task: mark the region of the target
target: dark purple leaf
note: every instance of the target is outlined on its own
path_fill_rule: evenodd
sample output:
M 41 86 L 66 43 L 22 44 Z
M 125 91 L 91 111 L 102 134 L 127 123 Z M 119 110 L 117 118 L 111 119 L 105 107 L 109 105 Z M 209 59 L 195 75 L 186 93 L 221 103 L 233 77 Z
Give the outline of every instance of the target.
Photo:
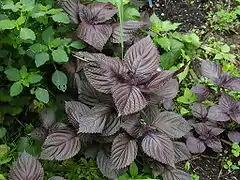
M 163 101 L 162 101 L 164 109 L 169 111 L 173 111 L 175 108 L 174 103 L 172 99 L 163 99 Z
M 94 106 L 88 113 L 82 116 L 81 117 L 79 120 L 79 124 L 78 133 L 102 133 L 102 132 L 109 117 L 111 118 L 109 115 L 110 112 L 111 114 L 111 109 L 108 107 L 102 104 L 101 104 Z
M 158 105 L 151 104 L 151 105 L 146 106 L 146 108 L 144 108 L 144 109 L 141 113 L 141 119 L 142 117 L 145 121 L 146 122 L 151 122 L 156 118 L 159 113 L 159 109 Z
M 67 113 L 68 117 L 68 119 L 70 122 L 74 127 L 78 127 L 80 122 L 81 122 L 80 120 L 82 116 L 88 112 L 89 112 L 90 108 L 83 104 L 77 101 L 67 101 L 65 104 L 65 112 Z
M 120 169 L 125 167 L 129 165 L 133 162 L 136 157 L 138 151 L 137 144 L 136 140 L 133 139 L 125 134 L 119 134 L 114 140 L 112 146 L 111 155 L 111 159 L 114 169 Z
M 137 30 L 145 25 L 146 25 L 146 23 L 141 21 L 125 21 L 123 25 L 123 38 L 124 42 L 132 40 L 134 36 L 134 34 Z M 121 38 L 120 23 L 115 23 L 117 24 L 113 24 L 113 31 L 112 35 L 111 40 L 113 43 L 119 43 L 121 42 Z
M 109 178 L 110 179 L 116 179 L 119 174 L 119 170 L 115 170 L 113 169 L 113 165 L 110 159 L 111 158 L 107 156 L 105 152 L 101 151 L 100 150 L 97 156 L 96 162 L 99 169 L 105 177 Z
M 188 149 L 185 143 L 181 142 L 173 142 L 175 155 L 175 163 L 190 159 L 191 158 L 191 154 Z
M 194 137 L 188 137 L 186 143 L 186 144 L 188 148 L 191 153 L 201 153 L 205 151 L 206 147 L 203 142 L 199 139 Z
M 142 141 L 142 148 L 145 153 L 149 156 L 158 161 L 164 164 L 167 164 L 173 167 L 174 167 L 175 157 L 174 148 L 173 143 L 169 137 L 163 134 L 153 133 L 146 135 Z
M 42 126 L 47 129 L 51 127 L 54 123 L 55 121 L 55 112 L 51 109 L 44 109 L 44 110 L 40 112 L 40 117 L 42 121 Z
M 205 86 L 193 86 L 191 89 L 191 91 L 195 93 L 199 98 L 200 102 L 201 101 L 207 98 L 211 93 L 211 91 Z
M 104 93 L 110 93 L 110 90 L 115 83 L 116 85 L 117 78 L 120 74 L 128 72 L 126 68 L 118 57 L 110 57 L 103 55 L 105 54 L 96 53 L 78 52 L 78 56 L 80 54 L 88 59 L 90 59 L 90 63 L 87 64 L 89 65 L 85 67 L 84 70 L 86 76 L 91 85 L 97 90 Z
M 222 145 L 220 140 L 216 138 L 213 138 L 209 139 L 206 141 L 205 142 L 208 147 L 212 148 L 213 151 L 218 152 L 222 152 Z
M 40 128 L 35 128 L 31 133 L 31 137 L 34 139 L 41 140 L 39 141 L 44 141 L 48 135 L 48 130 L 42 127 L 38 127 Z
M 62 8 L 63 8 L 66 13 L 68 13 L 68 14 L 70 18 L 75 24 L 79 24 L 80 21 L 78 13 L 79 11 L 79 7 L 80 1 L 76 0 L 60 0 L 60 4 Z
M 169 136 L 173 138 L 179 138 L 183 136 L 188 133 L 191 129 L 191 127 L 185 119 L 179 115 L 173 112 L 164 111 L 164 112 L 159 113 L 155 119 L 152 123 L 152 125 L 156 127 L 158 131 L 163 132 Z
M 20 155 L 20 156 L 13 164 L 13 165 L 9 173 L 9 180 L 43 180 L 44 178 L 44 171 L 42 167 L 42 166 L 38 160 L 29 154 L 28 154 L 25 152 Z
M 192 115 L 198 118 L 201 118 L 202 119 L 206 117 L 208 112 L 207 111 L 206 107 L 202 104 L 200 103 L 193 103 L 192 110 Z
M 129 115 L 123 119 L 127 119 L 126 120 L 121 126 L 128 134 L 135 138 L 141 137 L 143 134 L 143 126 L 139 121 L 139 117 L 137 115 L 133 114 L 134 115 Z
M 108 3 L 94 2 L 87 5 L 88 12 L 87 17 L 83 17 L 87 14 L 79 14 L 81 15 L 79 16 L 84 18 L 82 19 L 86 19 L 86 18 L 96 24 L 100 24 L 106 22 L 106 21 L 111 19 L 118 11 L 119 10 L 112 5 L 114 4 Z M 89 13 L 91 14 L 89 17 Z M 85 9 L 84 11 L 86 11 Z
M 165 70 L 167 71 L 161 71 L 155 74 L 147 84 L 147 88 L 151 90 L 152 91 L 157 89 L 164 85 L 166 82 L 167 81 L 171 78 L 174 72 L 173 71 L 169 71 Z
M 199 135 L 206 136 L 208 135 L 209 130 L 207 126 L 207 124 L 203 123 L 197 123 L 193 125 L 195 130 Z
M 223 132 L 224 132 L 224 129 L 215 127 L 211 127 L 213 128 L 210 128 L 210 132 L 209 133 L 214 136 L 218 136 L 219 135 Z
M 78 38 L 79 38 L 95 48 L 100 51 L 102 51 L 103 48 L 106 43 L 110 37 L 112 33 L 112 26 L 109 24 L 89 24 L 88 22 L 82 21 L 78 27 L 77 32 L 77 34 Z
M 156 47 L 153 43 L 149 35 L 147 37 L 142 39 L 130 47 L 126 53 L 124 59 L 126 62 L 128 69 L 136 76 L 143 76 L 152 74 L 152 73 L 157 71 L 157 69 L 159 66 L 159 53 Z
M 230 120 L 230 118 L 224 111 L 221 106 L 217 105 L 213 105 L 215 106 L 211 106 L 209 110 L 207 118 L 210 120 L 215 121 L 226 121 Z
M 235 121 L 239 124 L 240 124 L 240 101 L 238 101 L 235 106 L 236 107 L 233 107 L 229 113 L 231 114 L 229 114 L 231 118 L 231 119 Z
M 191 180 L 191 178 L 189 174 L 188 173 L 181 170 L 176 169 L 173 169 L 165 171 L 165 173 L 163 173 L 162 178 L 163 176 L 163 180 Z
M 165 82 L 164 84 L 151 94 L 150 98 L 153 103 L 157 103 L 160 102 L 165 99 L 171 99 L 175 98 L 178 92 L 179 88 L 179 84 L 177 80 L 175 79 L 170 79 L 170 80 Z
M 127 84 L 119 84 L 115 86 L 114 87 L 112 90 L 112 95 L 116 106 L 118 111 L 119 115 L 126 115 L 134 113 L 139 111 L 143 109 L 147 104 L 147 102 L 145 98 L 141 92 L 137 87 Z
M 54 160 L 65 160 L 70 158 L 76 155 L 79 151 L 81 147 L 80 141 L 78 136 L 77 136 L 75 132 L 74 132 L 69 128 L 64 128 L 66 129 L 61 129 L 48 136 L 44 142 L 42 147 L 41 158 L 41 159 Z
M 221 72 L 221 66 L 218 64 L 217 63 L 205 60 L 203 60 L 201 64 L 201 74 L 206 77 L 210 79 L 212 82 L 216 82 L 220 76 Z
M 229 80 L 222 85 L 222 87 L 227 89 L 230 90 L 236 91 L 240 91 L 240 78 L 230 78 Z
M 110 113 L 108 117 L 102 133 L 101 135 L 106 136 L 110 136 L 114 134 L 120 129 L 121 120 L 122 119 L 117 117 L 117 114 L 113 113 Z
M 236 131 L 232 131 L 228 133 L 228 137 L 232 142 L 239 143 L 240 141 L 240 132 Z
M 229 95 L 225 93 L 222 93 L 221 97 L 219 99 L 219 104 L 224 112 L 229 112 L 236 104 L 235 100 Z

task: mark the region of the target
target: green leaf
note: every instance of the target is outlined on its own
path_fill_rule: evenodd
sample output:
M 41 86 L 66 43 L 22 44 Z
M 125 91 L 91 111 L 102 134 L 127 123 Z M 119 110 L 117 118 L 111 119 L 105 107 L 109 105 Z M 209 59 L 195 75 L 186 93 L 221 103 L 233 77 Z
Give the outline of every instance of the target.
M 6 157 L 9 152 L 9 147 L 5 144 L 1 144 L 0 147 L 0 159 L 4 157 Z
M 23 87 L 21 83 L 20 82 L 17 82 L 13 83 L 13 84 L 10 89 L 10 96 L 13 96 L 11 97 L 19 95 L 23 90 Z
M 5 136 L 7 131 L 6 128 L 2 127 L 0 129 L 0 139 L 4 137 Z
M 47 13 L 52 15 L 57 14 L 63 11 L 61 10 L 63 9 L 49 9 L 51 10 L 47 11 Z
M 223 55 L 220 53 L 219 53 L 215 55 L 214 59 L 217 60 L 223 59 Z
M 191 63 L 188 63 L 185 68 L 183 72 L 177 75 L 178 79 L 179 79 L 179 83 L 181 83 L 183 79 L 184 80 L 186 78 L 189 72 L 189 64 Z
M 226 53 L 230 51 L 230 47 L 226 44 L 225 43 L 222 47 L 221 45 L 221 51 L 225 53 Z
M 191 169 L 191 165 L 189 161 L 188 160 L 185 164 L 184 169 L 188 171 Z
M 84 43 L 80 41 L 75 41 L 71 43 L 70 46 L 76 49 L 84 49 L 86 47 Z
M 28 75 L 27 69 L 25 65 L 23 65 L 20 70 L 19 72 L 20 72 L 21 79 L 25 79 Z
M 23 5 L 23 6 L 22 10 L 25 11 L 30 11 L 34 9 L 35 5 L 35 0 L 20 0 L 20 1 Z
M 31 45 L 29 48 L 30 51 L 35 54 L 37 53 L 44 52 L 48 51 L 48 47 L 45 45 L 38 43 Z
M 25 20 L 25 17 L 24 16 L 20 16 L 16 21 L 16 25 L 19 26 L 23 24 L 24 24 Z
M 60 13 L 53 15 L 52 18 L 55 22 L 63 23 L 66 24 L 70 23 L 70 20 L 67 14 L 63 12 L 60 12 Z
M 166 51 L 170 51 L 171 43 L 169 39 L 170 38 L 164 37 L 160 38 L 162 37 L 156 37 L 158 38 L 154 38 L 154 42 L 155 40 L 158 44 L 159 45 Z
M 12 1 L 8 1 L 4 3 L 6 4 L 2 6 L 2 9 L 11 10 L 14 12 L 17 12 L 19 9 L 20 8 L 13 4 L 15 3 Z
M 31 84 L 37 83 L 42 80 L 42 76 L 37 74 L 31 73 L 28 77 L 27 79 L 29 83 L 33 83 Z
M 54 38 L 54 34 L 55 34 L 53 29 L 51 26 L 49 27 L 44 31 L 43 30 L 42 37 L 42 38 L 45 44 L 49 44 Z
M 197 47 L 200 47 L 201 44 L 199 36 L 198 36 L 194 33 L 190 33 L 192 34 L 186 34 L 182 36 L 182 39 L 186 42 L 190 43 Z
M 6 179 L 3 174 L 0 174 L 0 180 L 6 180 Z
M 4 72 L 6 75 L 8 80 L 13 81 L 19 81 L 21 78 L 19 70 L 15 68 L 11 68 L 4 71 Z
M 68 62 L 68 55 L 67 54 L 63 49 L 59 48 L 57 50 L 53 50 L 52 52 L 53 60 L 56 62 Z
M 1 20 L 0 23 L 0 30 L 13 29 L 16 27 L 16 21 L 14 20 Z
M 35 59 L 35 63 L 37 67 L 38 67 L 44 64 L 48 61 L 49 61 L 50 58 L 48 53 L 46 52 L 41 52 L 43 53 L 36 54 Z
M 35 95 L 38 100 L 42 102 L 47 103 L 49 102 L 49 94 L 47 90 L 42 88 L 40 88 L 38 87 L 35 92 Z
M 185 88 L 184 93 L 184 95 L 178 98 L 177 99 L 178 102 L 185 104 L 190 104 L 196 101 L 197 100 L 197 96 L 188 88 Z
M 57 88 L 62 91 L 65 92 L 67 88 L 67 82 L 68 80 L 66 75 L 61 71 L 56 70 L 53 74 L 52 77 L 52 81 Z
M 31 29 L 27 28 L 21 28 L 20 33 L 20 38 L 24 40 L 30 40 L 28 39 L 32 40 L 35 40 L 36 39 L 36 35 L 35 34 Z
M 130 174 L 132 177 L 136 177 L 138 174 L 138 168 L 135 162 L 133 162 L 130 166 L 129 170 L 130 168 Z
M 140 18 L 140 14 L 138 10 L 133 6 L 130 6 L 126 8 L 123 14 L 124 15 L 124 19 L 125 21 L 128 20 L 138 20 Z

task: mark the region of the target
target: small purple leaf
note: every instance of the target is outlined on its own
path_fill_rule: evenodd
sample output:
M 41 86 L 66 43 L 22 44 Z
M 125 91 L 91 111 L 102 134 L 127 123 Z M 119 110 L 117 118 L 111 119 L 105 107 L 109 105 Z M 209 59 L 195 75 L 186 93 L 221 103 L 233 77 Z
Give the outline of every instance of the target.
M 213 138 L 209 139 L 206 141 L 205 142 L 208 147 L 212 148 L 213 151 L 218 152 L 222 152 L 222 145 L 220 140 L 216 138 Z
M 221 66 L 218 64 L 217 63 L 205 60 L 203 60 L 201 64 L 201 74 L 206 77 L 210 79 L 212 82 L 216 82 L 216 80 L 220 77 L 221 71 Z
M 240 91 L 240 78 L 230 78 L 229 80 L 222 85 L 222 87 L 227 89 L 230 90 L 236 91 Z
M 122 119 L 117 117 L 117 114 L 114 113 L 110 113 L 108 116 L 107 120 L 102 133 L 101 135 L 104 136 L 110 136 L 114 134 L 120 129 L 121 120 Z
M 191 158 L 191 154 L 188 149 L 185 143 L 181 142 L 173 142 L 175 155 L 175 163 L 190 159 Z
M 175 166 L 174 164 L 175 160 L 175 156 L 173 143 L 169 137 L 163 134 L 153 133 L 146 135 L 142 141 L 142 148 L 145 153 L 149 156 L 158 161 L 164 164 L 167 164 L 173 167 Z
M 71 20 L 76 24 L 79 24 L 80 21 L 78 13 L 79 11 L 79 5 L 81 3 L 77 0 L 61 0 L 60 3 L 61 6 L 64 10 L 69 15 Z
M 207 110 L 205 106 L 203 104 L 199 103 L 193 103 L 192 110 L 192 115 L 198 118 L 201 118 L 202 119 L 206 117 L 207 115 Z
M 44 178 L 44 171 L 42 167 L 42 166 L 38 160 L 29 154 L 27 154 L 26 152 L 21 154 L 17 161 L 14 162 L 12 167 L 9 173 L 9 180 L 43 180 Z
M 187 146 L 191 153 L 203 153 L 205 151 L 206 147 L 203 142 L 199 139 L 194 137 L 188 137 L 186 143 Z
M 231 141 L 236 143 L 240 143 L 240 132 L 236 131 L 232 131 L 228 133 L 228 137 Z
M 222 93 L 221 97 L 219 99 L 219 104 L 224 112 L 229 112 L 230 108 L 231 110 L 233 106 L 234 107 L 236 104 L 235 100 L 229 95 L 225 93 Z
M 226 121 L 230 120 L 230 118 L 224 111 L 221 106 L 217 105 L 213 105 L 215 106 L 211 106 L 209 110 L 207 118 L 210 120 L 215 121 Z
M 137 138 L 142 136 L 143 134 L 143 125 L 140 123 L 137 115 L 133 114 L 134 115 L 129 115 L 126 117 L 123 118 L 127 120 L 120 126 L 126 131 L 126 132 L 134 138 Z
M 114 169 L 120 169 L 125 167 L 129 165 L 133 162 L 136 157 L 138 149 L 136 140 L 133 139 L 125 134 L 119 134 L 114 140 L 112 146 L 111 155 L 111 159 Z
M 195 93 L 199 98 L 200 101 L 202 101 L 206 99 L 211 93 L 210 89 L 205 86 L 193 86 L 191 89 L 191 91 Z

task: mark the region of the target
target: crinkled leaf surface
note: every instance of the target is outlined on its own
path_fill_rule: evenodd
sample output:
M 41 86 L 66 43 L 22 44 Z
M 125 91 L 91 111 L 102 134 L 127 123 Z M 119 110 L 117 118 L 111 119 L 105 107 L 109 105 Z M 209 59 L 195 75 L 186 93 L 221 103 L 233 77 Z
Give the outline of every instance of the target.
M 240 132 L 236 131 L 232 131 L 228 133 L 228 138 L 233 142 L 239 143 L 240 141 Z
M 213 151 L 218 152 L 222 152 L 222 145 L 220 140 L 216 138 L 213 138 L 209 139 L 206 141 L 205 142 L 208 147 L 212 148 Z
M 191 154 L 188 149 L 185 143 L 181 142 L 173 142 L 175 155 L 175 161 L 176 163 L 179 162 L 190 159 L 191 158 Z
M 42 151 L 40 156 L 42 159 L 53 160 L 65 160 L 70 158 L 76 155 L 79 151 L 81 147 L 80 141 L 79 138 L 75 132 L 73 132 L 70 128 L 66 128 L 64 129 L 60 129 L 49 135 L 44 142 L 42 147 Z
M 119 115 L 126 115 L 134 113 L 139 111 L 143 109 L 147 104 L 147 102 L 145 98 L 141 92 L 140 89 L 134 86 L 127 84 L 119 84 L 113 87 L 112 94 L 113 98 L 118 111 Z
M 121 119 L 122 118 L 118 118 L 116 113 L 109 113 L 107 120 L 102 133 L 103 136 L 110 136 L 114 134 L 120 129 Z
M 204 143 L 199 139 L 194 137 L 188 137 L 186 143 L 187 146 L 191 153 L 201 153 L 205 151 L 206 147 Z
M 216 80 L 220 77 L 221 71 L 221 66 L 218 64 L 217 63 L 205 60 L 203 62 L 202 60 L 201 69 L 201 74 L 206 77 L 210 79 L 212 82 L 216 82 Z
M 143 135 L 143 127 L 141 123 L 140 123 L 137 115 L 135 114 L 131 115 L 129 115 L 125 117 L 124 116 L 125 122 L 121 124 L 121 127 L 130 135 L 135 138 L 137 138 Z
M 173 138 L 179 138 L 183 136 L 188 133 L 191 129 L 191 127 L 185 119 L 179 115 L 173 112 L 164 111 L 164 112 L 159 113 L 155 119 L 152 123 L 152 125 L 156 127 L 159 130 L 157 131 L 163 132 L 169 136 Z
M 194 116 L 198 118 L 205 118 L 207 116 L 207 112 L 208 113 L 206 108 L 203 104 L 199 103 L 193 103 L 192 108 L 192 112 L 193 116 Z
M 125 134 L 119 134 L 114 140 L 112 145 L 111 156 L 111 160 L 114 168 L 116 169 L 120 169 L 125 167 L 129 165 L 133 162 L 136 157 L 138 151 L 137 144 L 136 140 L 133 139 L 129 136 Z
M 153 43 L 149 35 L 148 37 L 142 39 L 130 47 L 126 53 L 124 58 L 127 64 L 128 69 L 131 70 L 131 71 L 134 75 L 139 76 L 147 75 L 151 74 L 156 71 L 159 66 L 159 53 L 156 47 Z
M 158 161 L 164 164 L 167 164 L 173 167 L 174 167 L 175 157 L 174 148 L 173 143 L 169 137 L 163 134 L 153 133 L 149 133 L 151 134 L 146 135 L 142 141 L 142 148 L 145 153 L 149 156 Z
M 240 78 L 239 77 L 237 78 L 231 78 L 226 82 L 222 85 L 222 87 L 227 89 L 230 90 L 236 91 L 240 91 Z
M 225 112 L 222 108 L 222 107 L 218 105 L 213 105 L 215 106 L 211 106 L 208 113 L 207 117 L 209 120 L 216 121 L 226 121 L 230 120 L 230 118 Z
M 10 171 L 9 176 L 9 180 L 43 180 L 44 178 L 44 171 L 42 167 L 42 166 L 38 160 L 29 154 L 28 154 L 24 152 L 20 156 L 14 163 Z
M 78 24 L 80 20 L 79 17 L 78 13 L 79 11 L 79 3 L 81 3 L 77 0 L 61 0 L 60 3 L 61 7 L 66 11 L 64 12 L 67 12 L 71 20 L 76 24 Z

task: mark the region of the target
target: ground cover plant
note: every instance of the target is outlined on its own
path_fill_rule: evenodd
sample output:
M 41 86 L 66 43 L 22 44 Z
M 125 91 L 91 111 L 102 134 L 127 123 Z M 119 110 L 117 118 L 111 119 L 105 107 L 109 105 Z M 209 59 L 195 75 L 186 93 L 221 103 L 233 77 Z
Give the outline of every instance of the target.
M 216 1 L 159 1 L 155 2 L 115 1 L 42 0 L 38 1 L 30 0 L 5 0 L 0 3 L 0 72 L 1 82 L 0 101 L 0 179 L 24 180 L 33 179 L 55 179 L 59 180 L 70 179 L 116 179 L 120 180 L 135 179 L 191 180 L 198 179 L 238 179 L 240 163 L 239 159 L 240 127 L 240 62 L 238 34 L 239 30 L 239 12 L 240 2 L 236 0 L 225 2 Z M 174 10 L 179 10 L 178 16 Z

